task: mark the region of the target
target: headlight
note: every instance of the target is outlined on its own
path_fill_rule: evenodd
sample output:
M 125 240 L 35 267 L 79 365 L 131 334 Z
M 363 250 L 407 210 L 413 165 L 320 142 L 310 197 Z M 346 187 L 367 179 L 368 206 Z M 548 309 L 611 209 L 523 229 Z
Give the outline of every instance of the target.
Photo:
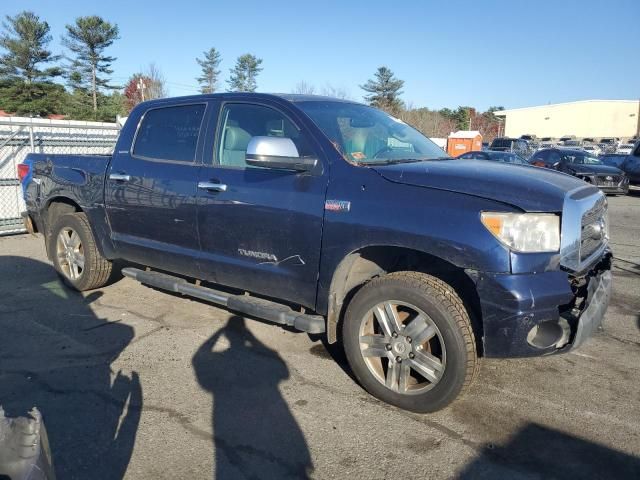
M 552 214 L 524 213 L 525 214 L 492 212 L 481 212 L 481 220 L 484 225 L 495 237 L 514 251 L 523 252 L 555 252 L 559 250 L 560 244 L 560 219 L 558 215 Z

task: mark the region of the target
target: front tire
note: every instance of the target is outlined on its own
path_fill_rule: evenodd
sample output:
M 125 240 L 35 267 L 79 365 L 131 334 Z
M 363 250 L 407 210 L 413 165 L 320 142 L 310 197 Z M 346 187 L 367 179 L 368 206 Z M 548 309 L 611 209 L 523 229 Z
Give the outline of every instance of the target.
M 79 291 L 91 290 L 102 287 L 109 281 L 112 270 L 112 263 L 101 255 L 97 247 L 87 217 L 83 212 L 62 215 L 54 222 L 49 239 L 49 251 L 56 271 L 67 285 Z
M 469 387 L 478 370 L 478 362 L 475 340 L 469 317 L 462 301 L 452 287 L 433 276 L 416 272 L 396 272 L 372 280 L 355 295 L 346 311 L 342 332 L 346 356 L 356 377 L 367 391 L 381 400 L 407 410 L 422 413 L 443 409 Z

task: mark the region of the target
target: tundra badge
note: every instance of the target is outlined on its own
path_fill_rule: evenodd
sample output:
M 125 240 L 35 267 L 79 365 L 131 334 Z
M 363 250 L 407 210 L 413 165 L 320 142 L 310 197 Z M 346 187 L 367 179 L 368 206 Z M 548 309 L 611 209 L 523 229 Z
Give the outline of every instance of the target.
M 350 212 L 350 201 L 338 200 L 325 200 L 325 210 L 329 211 L 342 212 Z

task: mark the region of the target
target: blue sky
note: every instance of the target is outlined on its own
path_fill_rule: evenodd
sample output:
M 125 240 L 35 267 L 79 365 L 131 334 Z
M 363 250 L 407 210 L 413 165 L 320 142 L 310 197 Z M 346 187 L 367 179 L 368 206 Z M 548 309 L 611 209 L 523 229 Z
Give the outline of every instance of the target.
M 249 52 L 262 58 L 264 69 L 258 79 L 258 91 L 290 92 L 301 79 L 319 89 L 328 84 L 346 89 L 354 99 L 362 99 L 361 85 L 372 76 L 378 66 L 386 65 L 405 82 L 403 100 L 417 107 L 441 108 L 468 105 L 482 110 L 494 104 L 511 108 L 584 99 L 640 99 L 640 26 L 640 0 L 580 1 L 388 1 L 334 1 L 220 1 L 24 0 L 15 3 L 4 0 L 0 6 L 0 15 L 13 14 L 28 8 L 50 23 L 54 40 L 51 46 L 55 52 L 63 51 L 59 41 L 65 25 L 81 15 L 98 14 L 120 26 L 121 37 L 108 52 L 119 59 L 114 63 L 114 81 L 123 84 L 129 76 L 154 61 L 162 70 L 172 96 L 196 93 L 199 68 L 194 58 L 213 45 L 223 54 L 221 69 L 224 80 L 238 55 Z

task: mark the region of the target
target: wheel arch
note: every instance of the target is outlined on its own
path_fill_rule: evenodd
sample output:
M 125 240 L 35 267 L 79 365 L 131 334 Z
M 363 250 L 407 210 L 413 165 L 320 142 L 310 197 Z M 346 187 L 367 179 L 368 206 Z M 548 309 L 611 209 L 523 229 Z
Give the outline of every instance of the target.
M 478 352 L 481 353 L 482 325 L 480 303 L 475 284 L 463 269 L 444 259 L 426 252 L 405 247 L 382 245 L 364 247 L 347 254 L 336 267 L 330 284 L 327 314 L 327 338 L 329 343 L 336 343 L 339 335 L 339 326 L 349 301 L 361 287 L 373 278 L 397 271 L 415 271 L 432 275 L 451 285 L 461 298 L 470 316 L 477 344 Z
M 47 221 L 50 225 L 55 217 L 66 213 L 83 212 L 82 207 L 74 200 L 65 196 L 56 196 L 47 201 L 43 211 L 47 216 Z
M 62 196 L 57 196 L 48 199 L 44 207 L 40 212 L 40 217 L 43 227 L 41 231 L 45 238 L 45 247 L 47 251 L 47 254 L 51 259 L 49 249 L 49 240 L 52 233 L 51 230 L 57 218 L 63 215 L 70 213 L 82 212 L 83 210 L 77 202 L 68 197 Z
M 83 203 L 82 205 L 70 195 L 56 195 L 48 200 L 39 211 L 39 218 L 44 227 L 41 231 L 45 237 L 45 242 L 48 246 L 48 242 L 51 233 L 50 229 L 58 216 L 70 213 L 83 213 L 87 216 L 91 230 L 99 252 L 104 257 L 110 260 L 114 260 L 118 258 L 117 252 L 111 238 L 111 233 L 104 205 L 100 204 Z

